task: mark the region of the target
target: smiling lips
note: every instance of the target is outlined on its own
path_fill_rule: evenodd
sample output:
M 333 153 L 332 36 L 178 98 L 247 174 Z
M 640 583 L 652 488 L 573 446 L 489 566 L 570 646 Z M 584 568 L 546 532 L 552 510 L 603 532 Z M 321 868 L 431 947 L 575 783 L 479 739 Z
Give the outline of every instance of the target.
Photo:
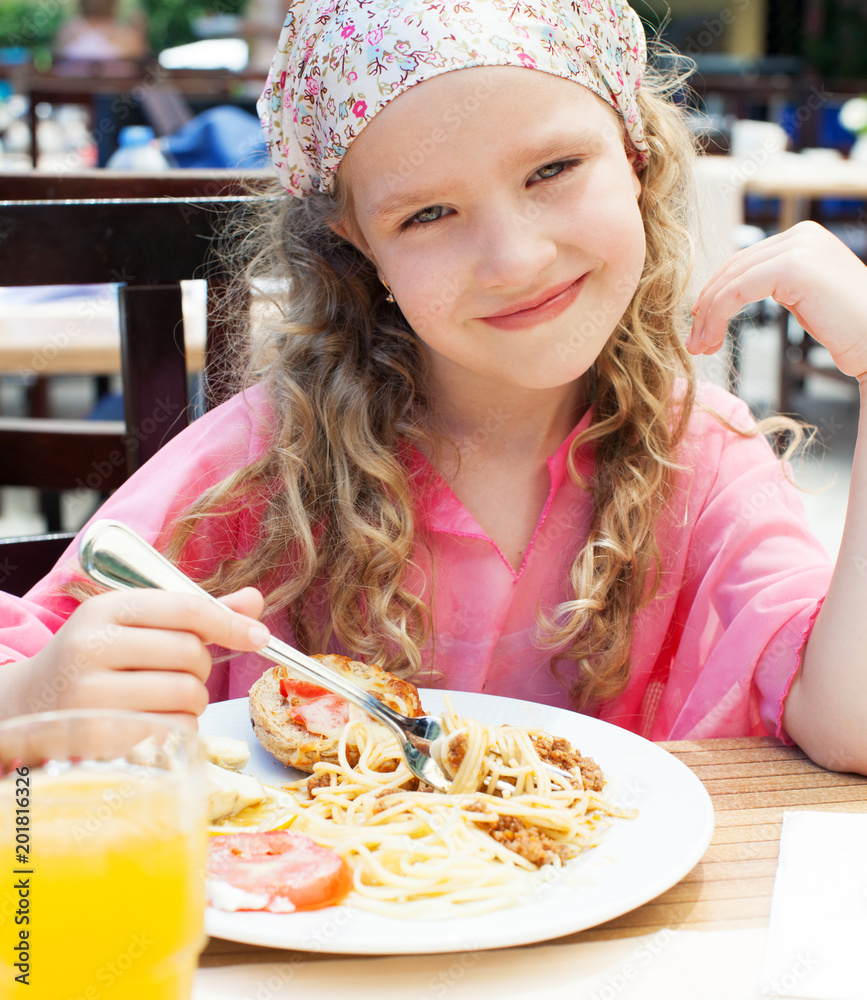
M 519 329 L 539 324 L 554 319 L 569 307 L 578 295 L 586 278 L 586 274 L 564 286 L 556 287 L 543 294 L 544 298 L 534 304 L 516 309 L 509 307 L 507 311 L 480 318 L 488 325 L 505 330 Z

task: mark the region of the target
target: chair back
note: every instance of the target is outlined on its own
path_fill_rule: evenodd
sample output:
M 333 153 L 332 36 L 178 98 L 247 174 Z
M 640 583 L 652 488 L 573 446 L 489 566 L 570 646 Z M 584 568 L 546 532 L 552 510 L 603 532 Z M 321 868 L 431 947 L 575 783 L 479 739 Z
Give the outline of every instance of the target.
M 53 568 L 74 537 L 70 532 L 47 535 L 24 537 L 0 538 L 0 590 L 19 597 L 25 594 Z
M 184 341 L 181 280 L 204 278 L 208 281 L 208 315 L 205 369 L 217 373 L 206 385 L 207 408 L 227 397 L 232 388 L 219 378 L 226 366 L 215 363 L 224 355 L 230 332 L 215 317 L 213 306 L 226 279 L 212 252 L 225 212 L 243 202 L 242 188 L 243 178 L 231 172 L 169 172 L 174 176 L 147 175 L 117 176 L 103 170 L 65 178 L 20 177 L 2 188 L 37 197 L 40 187 L 56 197 L 0 202 L 0 280 L 4 286 L 116 284 L 118 298 L 125 421 L 72 423 L 0 418 L 0 484 L 59 489 L 81 488 L 96 469 L 101 491 L 113 489 L 189 423 L 188 387 Z M 93 198 L 98 188 L 118 196 L 121 191 L 135 192 L 127 196 Z M 145 197 L 147 190 L 157 191 L 160 197 Z

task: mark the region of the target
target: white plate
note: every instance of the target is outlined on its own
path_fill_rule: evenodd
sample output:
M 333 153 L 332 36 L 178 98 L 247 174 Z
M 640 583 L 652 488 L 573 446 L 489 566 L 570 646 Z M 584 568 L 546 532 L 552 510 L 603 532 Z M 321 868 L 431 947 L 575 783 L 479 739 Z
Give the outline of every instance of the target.
M 523 701 L 472 693 L 452 692 L 457 713 L 485 722 L 535 727 L 566 738 L 583 753 L 593 757 L 607 775 L 606 796 L 616 803 L 639 811 L 636 819 L 616 819 L 598 846 L 566 864 L 565 876 L 540 890 L 537 898 L 486 914 L 443 920 L 397 919 L 346 906 L 288 914 L 206 911 L 206 930 L 211 936 L 250 944 L 315 952 L 366 954 L 419 954 L 498 948 L 547 940 L 600 924 L 644 904 L 675 884 L 697 864 L 710 842 L 714 826 L 713 806 L 703 784 L 683 763 L 656 745 L 623 729 L 577 713 Z M 199 722 L 202 735 L 218 735 L 248 740 L 252 755 L 246 770 L 268 784 L 281 784 L 302 776 L 274 760 L 253 737 L 246 698 L 210 705 Z M 422 705 L 433 715 L 443 711 L 443 691 L 421 689 Z

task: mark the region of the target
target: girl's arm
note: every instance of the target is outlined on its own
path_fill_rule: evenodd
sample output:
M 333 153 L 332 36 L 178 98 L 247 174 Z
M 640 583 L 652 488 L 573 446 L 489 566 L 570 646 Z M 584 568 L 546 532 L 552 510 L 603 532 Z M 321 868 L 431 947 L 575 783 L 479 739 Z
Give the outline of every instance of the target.
M 713 354 L 723 343 L 729 318 L 747 303 L 772 297 L 791 311 L 807 332 L 828 349 L 840 371 L 858 378 L 861 397 L 858 443 L 855 451 L 845 527 L 840 550 L 830 587 L 809 639 L 801 667 L 790 688 L 783 716 L 785 730 L 815 762 L 831 769 L 867 772 L 867 268 L 841 241 L 815 223 L 805 222 L 735 255 L 707 284 L 693 309 L 694 323 L 687 345 L 692 354 Z

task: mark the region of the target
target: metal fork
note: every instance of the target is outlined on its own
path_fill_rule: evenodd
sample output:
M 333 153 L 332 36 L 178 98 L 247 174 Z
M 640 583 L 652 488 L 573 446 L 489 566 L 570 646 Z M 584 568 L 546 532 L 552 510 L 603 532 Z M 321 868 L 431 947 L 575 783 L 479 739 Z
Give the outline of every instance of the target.
M 200 595 L 227 612 L 226 606 L 204 590 L 130 528 L 118 521 L 103 519 L 93 523 L 82 536 L 79 547 L 79 559 L 86 573 L 96 582 L 117 590 L 145 588 Z M 366 691 L 326 668 L 322 664 L 272 636 L 267 645 L 257 652 L 265 658 L 287 667 L 300 676 L 316 683 L 354 704 L 384 724 L 396 738 L 410 771 L 420 779 L 440 791 L 449 791 L 451 779 L 431 754 L 431 743 L 445 735 L 441 720 L 434 716 L 406 717 L 375 698 Z
M 256 652 L 263 657 L 287 667 L 300 676 L 316 683 L 351 702 L 385 725 L 395 737 L 410 771 L 418 778 L 439 791 L 449 792 L 452 780 L 439 761 L 446 744 L 446 734 L 440 718 L 433 716 L 405 717 L 362 689 L 286 643 L 272 636 L 266 646 Z M 200 595 L 227 612 L 226 607 L 192 580 L 129 527 L 115 520 L 103 519 L 95 522 L 84 532 L 79 545 L 79 559 L 86 573 L 95 581 L 113 589 L 155 589 Z M 544 768 L 551 773 L 572 780 L 574 775 L 546 762 Z M 513 786 L 498 780 L 496 788 L 507 794 Z

